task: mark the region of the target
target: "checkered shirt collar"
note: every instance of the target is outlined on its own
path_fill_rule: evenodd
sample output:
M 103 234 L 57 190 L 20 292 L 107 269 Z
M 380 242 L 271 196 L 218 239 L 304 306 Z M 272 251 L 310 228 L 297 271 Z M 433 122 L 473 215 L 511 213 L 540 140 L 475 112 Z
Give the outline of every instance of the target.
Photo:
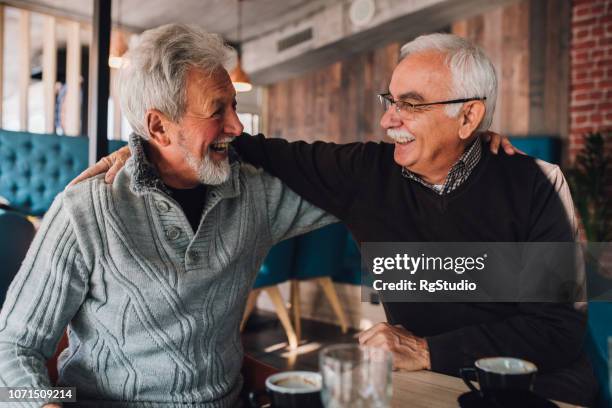
M 454 190 L 467 180 L 469 176 L 481 158 L 482 148 L 480 139 L 477 137 L 476 139 L 461 156 L 451 168 L 441 189 L 437 188 L 432 184 L 425 181 L 419 176 L 403 167 L 402 170 L 402 175 L 407 178 L 414 180 L 436 192 L 441 195 L 448 194 Z

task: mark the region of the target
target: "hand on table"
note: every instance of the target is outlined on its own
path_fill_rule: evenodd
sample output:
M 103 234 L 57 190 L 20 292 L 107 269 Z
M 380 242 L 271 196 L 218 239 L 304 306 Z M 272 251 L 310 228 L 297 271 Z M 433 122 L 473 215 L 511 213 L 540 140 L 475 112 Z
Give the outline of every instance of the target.
M 119 170 L 123 167 L 131 155 L 131 153 L 128 147 L 124 146 L 111 154 L 101 159 L 94 165 L 86 169 L 73 180 L 70 182 L 69 186 L 71 186 L 102 173 L 106 173 L 105 178 L 105 182 L 109 184 L 112 183 Z
M 398 370 L 415 371 L 431 368 L 428 344 L 425 339 L 416 336 L 399 325 L 394 326 L 384 322 L 375 325 L 371 328 L 358 334 L 359 343 L 362 345 L 381 348 L 388 350 L 393 354 L 393 369 Z

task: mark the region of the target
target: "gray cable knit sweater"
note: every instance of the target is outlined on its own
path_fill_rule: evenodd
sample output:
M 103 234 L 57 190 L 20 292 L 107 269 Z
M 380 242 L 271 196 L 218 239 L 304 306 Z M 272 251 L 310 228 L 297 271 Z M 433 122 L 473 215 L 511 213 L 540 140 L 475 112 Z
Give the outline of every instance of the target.
M 232 175 L 225 184 L 208 187 L 206 203 L 198 230 L 194 234 L 180 207 L 167 193 L 154 168 L 147 162 L 141 138 L 133 136 L 130 141 L 133 156 L 111 185 L 106 185 L 101 177 L 94 178 L 66 190 L 58 196 L 49 210 L 18 274 L 12 284 L 0 314 L 0 386 L 25 386 L 40 387 L 49 385 L 45 362 L 53 353 L 64 331 L 68 327 L 70 346 L 59 358 L 60 385 L 77 387 L 79 406 L 126 406 L 235 407 L 241 386 L 240 372 L 243 352 L 240 340 L 239 325 L 248 294 L 260 265 L 270 247 L 278 241 L 331 223 L 337 220 L 303 200 L 274 177 L 238 161 L 232 162 Z

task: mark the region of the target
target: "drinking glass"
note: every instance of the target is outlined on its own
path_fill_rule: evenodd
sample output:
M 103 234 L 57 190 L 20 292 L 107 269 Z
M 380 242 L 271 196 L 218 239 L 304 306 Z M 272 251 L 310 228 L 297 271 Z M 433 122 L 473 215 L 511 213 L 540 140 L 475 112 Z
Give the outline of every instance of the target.
M 355 344 L 340 344 L 327 347 L 320 352 L 320 371 L 322 375 L 322 385 L 321 396 L 325 408 L 386 408 L 390 406 L 392 391 L 391 373 L 392 369 L 392 353 L 382 349 L 362 346 Z

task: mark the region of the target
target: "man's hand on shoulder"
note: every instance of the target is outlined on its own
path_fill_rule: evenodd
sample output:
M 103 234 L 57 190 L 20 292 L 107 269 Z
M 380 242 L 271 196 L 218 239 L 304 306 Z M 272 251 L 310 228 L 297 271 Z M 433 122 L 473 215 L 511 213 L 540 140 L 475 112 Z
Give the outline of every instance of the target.
M 525 155 L 525 153 L 512 145 L 507 136 L 503 136 L 492 131 L 488 131 L 484 133 L 483 138 L 485 141 L 490 143 L 490 149 L 493 154 L 498 154 L 500 146 L 506 154 L 511 155 L 518 153 Z
M 393 354 L 393 367 L 397 370 L 415 371 L 419 370 L 430 369 L 431 366 L 428 343 L 425 339 L 416 336 L 404 328 L 400 325 L 391 325 L 384 322 L 375 325 L 371 328 L 362 332 L 358 335 L 359 343 L 362 345 L 381 348 L 388 350 Z
M 71 186 L 102 173 L 106 173 L 105 178 L 106 183 L 111 184 L 119 171 L 125 164 L 131 155 L 131 153 L 128 147 L 124 146 L 111 154 L 101 159 L 95 164 L 85 170 L 70 182 L 69 186 Z

